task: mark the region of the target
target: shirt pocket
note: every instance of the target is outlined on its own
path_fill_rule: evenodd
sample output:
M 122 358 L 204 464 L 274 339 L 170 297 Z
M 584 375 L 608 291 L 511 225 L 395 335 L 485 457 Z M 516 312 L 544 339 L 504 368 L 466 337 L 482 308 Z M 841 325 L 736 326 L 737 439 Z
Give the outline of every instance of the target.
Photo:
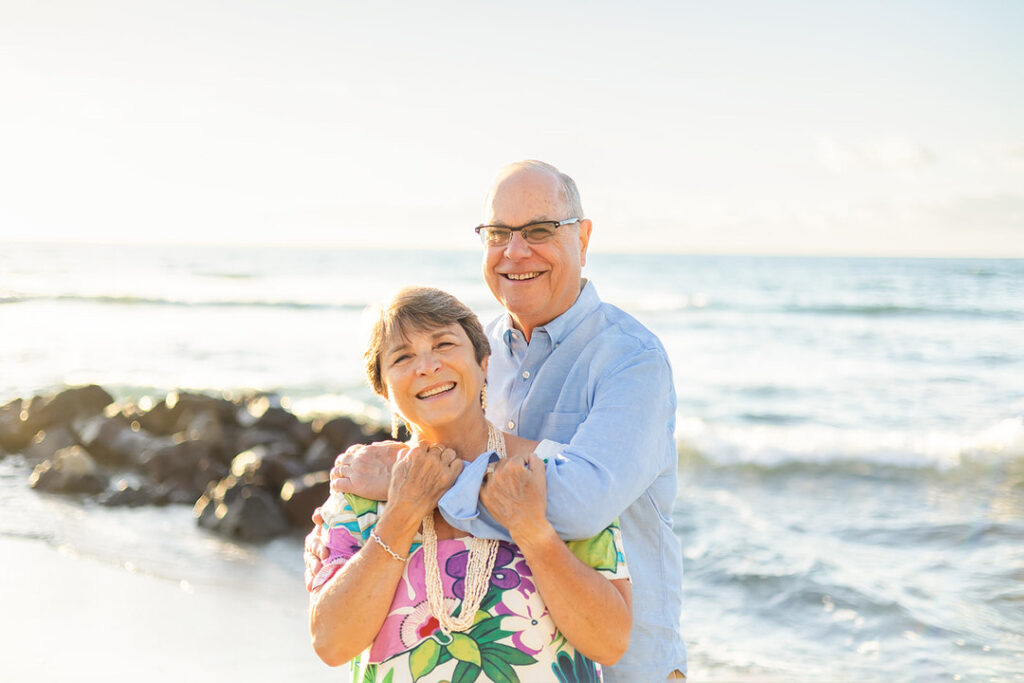
M 566 444 L 570 443 L 575 433 L 586 417 L 586 412 L 552 412 L 545 417 L 542 424 L 541 432 L 537 437 Z

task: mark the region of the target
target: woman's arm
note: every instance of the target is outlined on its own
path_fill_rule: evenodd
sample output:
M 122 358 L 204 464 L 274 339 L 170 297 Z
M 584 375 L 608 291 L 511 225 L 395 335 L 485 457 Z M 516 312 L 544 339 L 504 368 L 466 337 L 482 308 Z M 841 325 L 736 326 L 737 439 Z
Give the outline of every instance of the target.
M 507 528 L 526 559 L 541 597 L 559 630 L 578 651 L 593 660 L 605 665 L 614 664 L 627 650 L 632 622 L 631 585 L 627 579 L 611 581 L 577 558 L 545 518 L 545 464 L 532 453 L 521 453 L 502 460 L 481 488 L 481 500 L 494 519 Z
M 387 616 L 404 569 L 404 562 L 396 559 L 373 539 L 353 555 L 333 577 L 312 592 L 310 602 L 310 630 L 314 651 L 329 666 L 337 666 L 350 660 L 371 644 Z M 392 551 L 406 558 L 422 518 L 436 507 L 437 500 L 450 486 L 461 470 L 461 462 L 450 449 L 430 452 L 425 446 L 418 446 L 405 452 L 395 464 L 388 493 L 388 503 L 375 525 L 374 532 Z

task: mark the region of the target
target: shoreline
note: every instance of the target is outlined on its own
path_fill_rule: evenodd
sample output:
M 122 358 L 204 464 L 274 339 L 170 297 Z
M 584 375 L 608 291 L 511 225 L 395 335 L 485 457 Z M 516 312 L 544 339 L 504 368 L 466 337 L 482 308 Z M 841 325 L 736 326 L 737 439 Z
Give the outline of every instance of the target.
M 164 579 L 54 548 L 36 539 L 0 536 L 0 557 L 4 557 L 5 581 L 0 582 L 0 602 L 5 608 L 0 634 L 4 654 L 0 658 L 0 673 L 5 680 L 45 682 L 98 678 L 109 681 L 249 680 L 266 682 L 296 679 L 313 682 L 346 680 L 347 668 L 331 669 L 318 660 L 309 642 L 304 588 L 300 581 L 292 585 L 279 585 L 255 599 L 250 590 L 224 585 L 216 586 Z

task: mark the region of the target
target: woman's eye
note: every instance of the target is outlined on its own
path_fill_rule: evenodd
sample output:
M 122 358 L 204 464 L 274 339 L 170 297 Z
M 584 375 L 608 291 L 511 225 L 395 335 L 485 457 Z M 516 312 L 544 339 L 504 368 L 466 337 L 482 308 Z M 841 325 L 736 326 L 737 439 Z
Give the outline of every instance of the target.
M 410 358 L 411 356 L 407 354 L 402 355 L 394 358 L 392 362 L 393 365 L 398 364 Z
M 456 345 L 452 342 L 444 341 L 445 342 L 441 342 L 437 345 L 439 349 L 440 348 L 452 347 Z

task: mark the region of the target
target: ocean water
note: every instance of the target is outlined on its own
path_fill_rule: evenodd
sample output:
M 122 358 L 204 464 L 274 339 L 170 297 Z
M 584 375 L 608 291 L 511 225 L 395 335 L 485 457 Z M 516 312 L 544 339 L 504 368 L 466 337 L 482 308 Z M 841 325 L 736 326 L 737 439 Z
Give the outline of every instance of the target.
M 631 312 L 662 338 L 672 361 L 677 390 L 680 488 L 674 517 L 685 558 L 683 633 L 688 643 L 693 680 L 808 681 L 835 680 L 1024 681 L 1024 260 L 804 258 L 737 256 L 619 255 L 592 253 L 586 271 L 603 298 Z M 296 412 L 343 410 L 381 417 L 381 405 L 365 385 L 361 372 L 362 309 L 402 284 L 429 284 L 452 291 L 487 320 L 499 311 L 482 282 L 479 253 L 237 247 L 50 245 L 0 245 L 0 403 L 73 384 L 95 381 L 125 400 L 181 387 L 205 392 L 249 388 L 278 391 Z M 262 546 L 234 545 L 193 528 L 188 509 L 108 510 L 29 492 L 24 463 L 10 457 L 0 461 L 0 533 L 32 538 L 173 580 L 217 586 L 242 565 L 255 581 L 302 579 L 297 536 Z M 174 531 L 175 544 L 157 546 L 146 532 L 155 526 Z

